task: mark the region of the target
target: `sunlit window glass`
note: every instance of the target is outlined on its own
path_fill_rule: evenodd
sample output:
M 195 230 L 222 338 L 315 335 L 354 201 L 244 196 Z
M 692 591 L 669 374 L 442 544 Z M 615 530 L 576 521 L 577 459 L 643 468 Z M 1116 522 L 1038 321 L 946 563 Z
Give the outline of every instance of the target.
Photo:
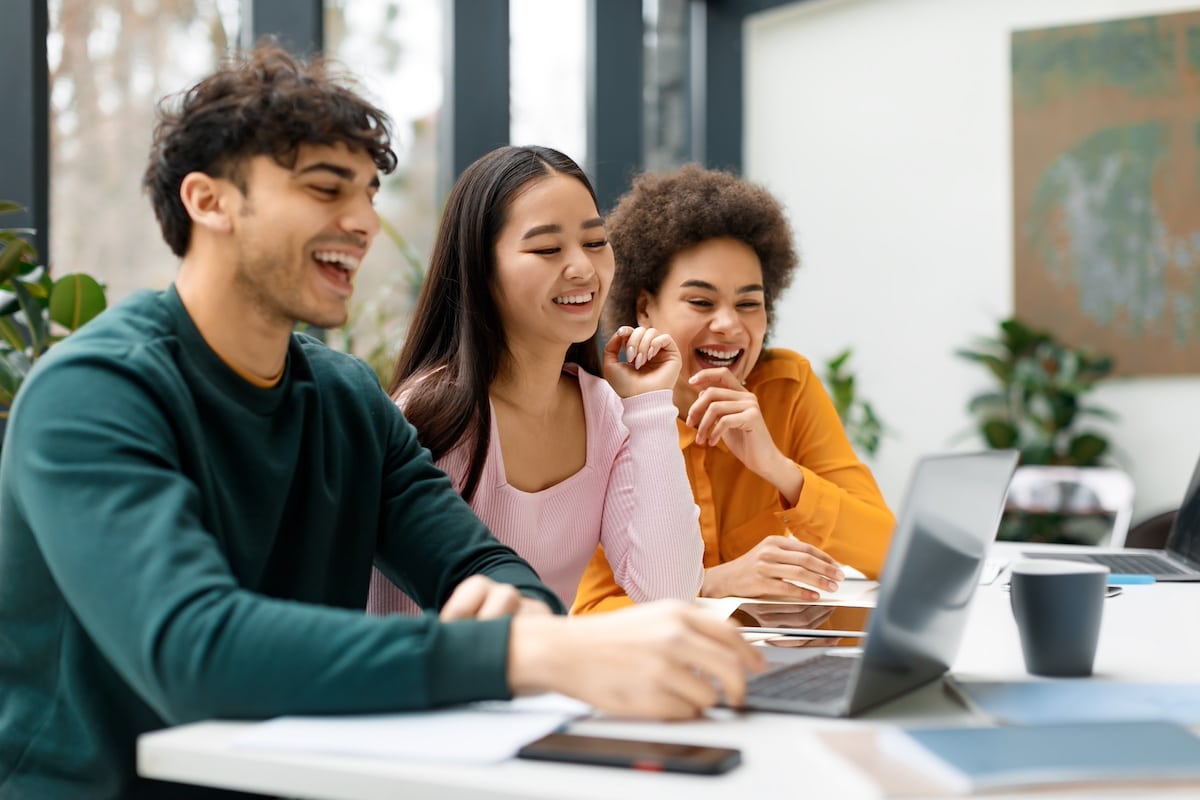
M 513 144 L 533 144 L 550 146 L 563 152 L 586 167 L 586 0 L 510 0 L 510 133 Z
M 439 211 L 436 184 L 436 146 L 438 115 L 442 105 L 442 3 L 438 0 L 327 0 L 325 14 L 326 51 L 359 79 L 359 90 L 393 117 L 399 166 L 391 176 L 384 177 L 376 205 L 384 226 L 357 277 L 349 324 L 343 330 L 328 333 L 329 343 L 367 359 L 385 383 L 391 372 L 429 256 Z
M 47 43 L 50 91 L 51 225 L 51 267 L 58 273 L 86 271 L 108 284 L 110 304 L 139 288 L 163 288 L 174 279 L 178 262 L 163 241 L 149 203 L 140 189 L 159 97 L 182 90 L 210 71 L 236 42 L 241 0 L 48 0 L 49 28 Z
M 676 168 L 693 159 L 690 133 L 689 72 L 689 3 L 685 0 L 643 0 L 643 14 L 646 26 L 645 46 L 644 135 L 644 161 L 647 171 L 662 171 Z

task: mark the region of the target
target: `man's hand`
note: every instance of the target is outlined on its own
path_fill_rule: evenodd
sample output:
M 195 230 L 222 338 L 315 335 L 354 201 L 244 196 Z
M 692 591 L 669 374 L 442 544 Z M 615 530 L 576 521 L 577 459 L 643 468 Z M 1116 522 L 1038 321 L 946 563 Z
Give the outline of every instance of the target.
M 707 597 L 739 596 L 744 597 L 765 597 L 808 601 L 820 599 L 818 592 L 794 585 L 792 580 L 826 591 L 836 591 L 844 576 L 836 560 L 817 548 L 788 536 L 773 535 L 765 538 L 747 553 L 733 560 L 706 570 L 700 595 Z
M 544 603 L 522 596 L 513 585 L 496 582 L 483 575 L 472 575 L 459 584 L 442 608 L 438 618 L 443 622 L 464 619 L 492 619 L 507 615 L 527 614 L 550 615 L 550 610 Z
M 514 694 L 554 691 L 576 697 L 607 713 L 640 718 L 669 719 L 691 718 L 722 700 L 735 707 L 745 700 L 745 671 L 759 671 L 765 666 L 761 653 L 742 639 L 734 625 L 697 606 L 676 601 L 660 601 L 604 614 L 567 618 L 518 617 L 512 621 L 508 667 L 509 685 Z
M 673 388 L 678 377 L 682 362 L 678 347 L 670 335 L 651 328 L 621 326 L 603 348 L 603 375 L 620 397 L 625 398 L 652 391 Z M 619 362 L 621 350 L 625 350 L 626 362 Z

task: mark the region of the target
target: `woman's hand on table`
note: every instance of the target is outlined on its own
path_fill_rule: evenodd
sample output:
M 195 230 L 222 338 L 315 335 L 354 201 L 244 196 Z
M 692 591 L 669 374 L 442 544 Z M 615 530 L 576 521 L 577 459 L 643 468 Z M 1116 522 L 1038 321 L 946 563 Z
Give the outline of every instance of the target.
M 710 597 L 736 596 L 747 597 L 763 597 L 808 601 L 820 599 L 820 594 L 813 589 L 797 586 L 793 581 L 825 591 L 836 591 L 844 577 L 839 564 L 832 557 L 815 547 L 788 536 L 773 535 L 765 538 L 749 551 L 738 558 L 705 570 L 701 596 Z

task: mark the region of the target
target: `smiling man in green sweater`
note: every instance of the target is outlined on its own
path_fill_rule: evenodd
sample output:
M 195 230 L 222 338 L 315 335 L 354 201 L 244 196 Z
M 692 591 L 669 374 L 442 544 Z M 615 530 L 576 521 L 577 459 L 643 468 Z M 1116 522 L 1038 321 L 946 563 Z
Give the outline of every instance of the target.
M 270 47 L 239 57 L 184 94 L 176 109 L 162 111 L 144 181 L 168 245 L 183 260 L 173 288 L 136 295 L 54 348 L 29 375 L 11 416 L 0 466 L 0 799 L 218 796 L 222 793 L 139 780 L 134 773 L 136 736 L 152 729 L 211 717 L 262 718 L 283 714 L 382 712 L 556 689 L 617 713 L 666 718 L 694 715 L 723 695 L 737 703 L 744 693 L 744 670 L 759 663 L 731 627 L 682 604 L 653 605 L 592 619 L 564 619 L 559 602 L 523 560 L 493 539 L 450 485 L 365 365 L 292 330 L 297 321 L 330 328 L 344 323 L 357 267 L 380 226 L 372 204 L 381 173 L 395 168 L 386 116 L 334 79 L 322 64 L 299 62 Z M 437 616 L 374 618 L 363 615 L 372 563 Z

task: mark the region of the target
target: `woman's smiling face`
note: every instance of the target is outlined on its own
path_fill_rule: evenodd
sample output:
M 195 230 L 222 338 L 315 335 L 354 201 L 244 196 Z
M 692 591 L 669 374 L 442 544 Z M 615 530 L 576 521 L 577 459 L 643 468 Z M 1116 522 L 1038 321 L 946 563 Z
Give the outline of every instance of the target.
M 644 292 L 638 301 L 638 321 L 641 326 L 653 327 L 670 334 L 679 347 L 684 360 L 679 379 L 683 386 L 693 374 L 704 369 L 726 367 L 743 384 L 759 358 L 768 324 L 761 263 L 754 250 L 743 242 L 729 238 L 717 238 L 705 241 L 681 251 L 672 258 L 663 281 L 654 297 Z
M 610 287 L 615 267 L 613 252 L 607 241 L 603 221 L 586 186 L 574 177 L 556 173 L 534 180 L 516 196 L 507 210 L 507 220 L 495 243 L 496 270 L 493 293 L 509 346 L 538 346 L 538 342 L 564 347 L 587 340 L 596 333 L 600 311 Z

